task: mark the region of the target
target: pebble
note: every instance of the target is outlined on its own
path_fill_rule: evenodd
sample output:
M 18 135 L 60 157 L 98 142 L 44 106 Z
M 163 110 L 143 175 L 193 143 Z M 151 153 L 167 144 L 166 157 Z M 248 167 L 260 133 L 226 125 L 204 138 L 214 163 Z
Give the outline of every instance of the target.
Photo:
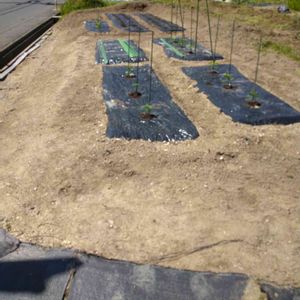
M 114 223 L 113 220 L 108 220 L 109 227 L 112 228 L 114 227 Z

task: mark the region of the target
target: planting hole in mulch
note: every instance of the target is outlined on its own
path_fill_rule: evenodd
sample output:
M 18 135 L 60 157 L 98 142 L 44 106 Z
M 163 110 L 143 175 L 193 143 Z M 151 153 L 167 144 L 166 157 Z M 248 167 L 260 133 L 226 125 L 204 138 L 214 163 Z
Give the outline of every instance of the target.
M 181 109 L 173 102 L 169 92 L 160 81 L 154 72 L 152 72 L 152 77 L 151 102 L 149 96 L 149 78 L 150 69 L 149 65 L 139 67 L 138 80 L 138 90 L 141 94 L 137 102 L 128 95 L 132 92 L 133 81 L 126 78 L 126 66 L 109 67 L 107 66 L 103 68 L 103 95 L 108 116 L 108 123 L 106 135 L 110 138 L 140 139 L 154 141 L 189 140 L 197 138 L 199 135 L 197 130 Z
M 136 77 L 136 75 L 132 72 L 126 72 L 126 73 L 125 77 L 129 79 L 137 78 Z
M 113 14 L 109 13 L 108 15 L 107 13 L 108 18 L 113 22 L 114 26 L 124 31 L 137 32 L 148 32 L 149 30 L 141 25 L 134 19 L 130 16 L 126 14 Z
M 129 62 L 133 63 L 146 61 L 148 60 L 143 50 L 138 48 L 136 44 L 132 41 L 128 42 L 128 40 L 123 39 L 114 40 L 108 41 L 99 40 L 96 45 L 96 63 L 107 64 L 116 64 L 120 63 Z M 131 78 L 135 77 L 134 72 L 129 71 L 128 77 Z
M 288 124 L 300 122 L 300 113 L 283 101 L 258 85 L 250 81 L 244 76 L 232 65 L 230 74 L 232 78 L 234 89 L 224 89 L 224 76 L 228 75 L 229 65 L 217 65 L 218 76 L 210 73 L 211 66 L 193 67 L 186 67 L 182 69 L 184 73 L 197 82 L 196 86 L 207 95 L 209 100 L 218 107 L 223 112 L 231 117 L 233 121 L 252 125 L 275 124 Z
M 137 91 L 133 91 L 135 92 L 130 92 L 128 95 L 132 98 L 136 99 L 141 97 L 142 95 L 143 94 Z
M 84 22 L 85 26 L 85 28 L 89 31 L 94 32 L 98 32 L 103 33 L 110 32 L 110 29 L 108 23 L 104 21 L 100 20 L 89 20 Z
M 236 88 L 234 85 L 230 84 L 227 84 L 223 85 L 223 88 L 226 89 L 231 90 Z
M 251 100 L 253 101 L 247 101 L 247 104 L 250 108 L 255 109 L 259 109 L 261 107 L 261 103 L 257 102 L 259 101 Z
M 216 70 L 211 70 L 208 72 L 212 75 L 219 75 L 219 72 Z
M 214 56 L 211 51 L 203 47 L 201 44 L 197 43 L 196 50 L 195 49 L 195 42 L 192 40 L 187 38 L 177 37 L 172 38 L 160 38 L 155 40 L 155 43 L 160 45 L 164 47 L 164 50 L 167 56 L 183 60 L 199 61 L 204 60 L 219 60 L 224 58 L 220 55 L 215 53 Z
M 140 117 L 144 120 L 148 121 L 153 119 L 158 117 L 156 116 L 158 115 L 156 115 L 149 113 L 140 113 Z
M 177 32 L 185 30 L 185 29 L 181 27 L 176 24 L 170 22 L 166 20 L 160 18 L 154 15 L 147 13 L 141 13 L 137 14 L 140 18 L 150 24 L 155 26 L 159 28 L 160 31 L 165 32 Z

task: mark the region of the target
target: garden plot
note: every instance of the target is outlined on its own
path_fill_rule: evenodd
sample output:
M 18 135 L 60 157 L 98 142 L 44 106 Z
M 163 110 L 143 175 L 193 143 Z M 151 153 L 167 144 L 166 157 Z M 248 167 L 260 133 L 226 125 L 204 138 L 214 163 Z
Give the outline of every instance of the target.
M 100 20 L 89 20 L 84 22 L 85 26 L 85 27 L 88 31 L 95 32 L 105 33 L 106 32 L 110 32 L 110 29 L 108 23 L 104 21 Z
M 254 125 L 273 124 L 288 124 L 300 122 L 300 113 L 278 98 L 254 83 L 250 81 L 239 72 L 234 66 L 224 65 L 218 65 L 216 71 L 212 71 L 212 67 L 208 66 L 198 67 L 191 67 L 183 68 L 184 73 L 197 82 L 197 87 L 208 96 L 209 100 L 221 109 L 221 111 L 230 116 L 233 121 Z M 231 69 L 230 73 L 227 72 Z
M 107 41 L 99 40 L 96 46 L 96 63 L 107 64 L 116 64 L 126 62 L 139 62 L 146 61 L 147 58 L 143 50 L 136 46 L 134 42 L 131 39 L 130 41 L 122 39 Z
M 151 14 L 147 13 L 139 13 L 138 16 L 145 21 L 150 24 L 155 26 L 159 28 L 160 31 L 165 32 L 176 32 L 186 30 L 182 27 L 178 26 L 178 25 L 160 18 Z
M 200 44 L 195 45 L 195 43 L 192 39 L 177 37 L 172 38 L 160 38 L 155 40 L 155 43 L 162 45 L 167 56 L 179 59 L 186 60 L 193 60 L 197 61 L 204 60 L 219 60 L 224 58 L 220 55 L 215 53 L 214 54 L 209 50 L 204 47 Z
M 134 76 L 126 76 L 128 70 L 127 67 L 104 67 L 103 86 L 103 91 L 108 117 L 108 125 L 106 135 L 111 138 L 140 139 L 155 141 L 162 141 L 196 139 L 199 135 L 197 130 L 190 120 L 186 117 L 183 111 L 173 102 L 169 93 L 154 73 L 152 73 L 152 88 L 150 85 L 150 67 L 147 65 L 139 68 L 134 74 Z M 149 94 L 149 89 L 151 92 L 151 97 Z
M 113 23 L 116 27 L 123 30 L 123 31 L 138 32 L 145 32 L 149 31 L 149 30 L 141 25 L 134 19 L 130 16 L 125 14 L 116 14 L 111 13 L 107 14 L 108 17 Z
M 143 9 L 170 21 L 170 7 L 151 3 L 141 4 L 134 2 L 124 2 L 100 10 L 86 10 L 68 14 L 53 27 L 53 34 L 4 81 L 0 82 L 0 140 L 5 147 L 0 147 L 0 226 L 16 234 L 21 240 L 46 247 L 66 247 L 101 255 L 106 258 L 131 261 L 141 264 L 153 264 L 187 270 L 244 273 L 263 282 L 273 282 L 280 286 L 300 286 L 299 237 L 295 229 L 299 227 L 300 137 L 300 123 L 284 126 L 249 126 L 234 122 L 209 101 L 204 93 L 197 93 L 193 85 L 197 83 L 182 72 L 182 67 L 205 65 L 201 62 L 170 60 L 156 45 L 153 52 L 153 67 L 160 80 L 169 91 L 172 97 L 200 132 L 200 138 L 181 142 L 149 142 L 142 140 L 111 139 L 106 136 L 108 119 L 102 94 L 103 75 L 94 59 L 96 43 L 99 38 L 106 40 L 127 39 L 128 33 L 119 31 L 108 21 L 112 32 L 95 39 L 99 33 L 86 33 L 83 21 L 97 19 L 98 14 L 115 13 L 139 13 Z M 264 51 L 259 70 L 259 83 L 300 112 L 300 75 L 300 63 L 270 51 Z M 236 67 L 245 74 L 254 74 L 259 32 L 257 26 L 239 23 L 236 29 L 233 60 Z M 216 51 L 229 58 L 231 16 L 237 12 L 236 7 L 226 9 L 222 6 L 217 8 L 211 16 L 213 42 L 215 38 L 216 14 L 223 14 Z M 201 8 L 197 35 L 209 42 L 206 11 Z M 141 46 L 150 61 L 151 45 L 148 38 L 141 37 Z M 289 42 L 294 35 L 278 28 L 278 41 Z M 273 31 L 266 29 L 264 41 L 274 38 Z M 190 27 L 190 14 L 185 12 L 186 28 Z M 152 27 L 156 37 L 162 37 L 158 29 Z M 138 46 L 138 34 L 134 34 L 133 39 Z M 277 21 L 278 17 L 275 13 L 269 20 Z M 197 280 L 203 277 L 192 277 L 192 284 Z M 194 10 L 193 21 L 197 18 Z

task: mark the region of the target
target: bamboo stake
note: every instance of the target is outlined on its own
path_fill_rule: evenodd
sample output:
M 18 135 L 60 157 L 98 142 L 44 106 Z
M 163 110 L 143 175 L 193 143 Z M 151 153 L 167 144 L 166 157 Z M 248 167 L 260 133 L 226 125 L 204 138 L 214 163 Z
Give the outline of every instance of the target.
M 257 60 L 255 74 L 255 78 L 254 82 L 257 83 L 258 75 L 260 60 L 262 45 L 262 35 L 261 33 L 260 38 L 258 50 Z
M 171 35 L 171 39 L 173 36 L 173 8 L 174 4 L 173 1 L 175 0 L 172 0 L 171 7 L 171 29 L 170 33 Z
M 127 71 L 128 73 L 128 77 L 130 77 L 130 50 L 129 52 L 130 47 L 130 43 L 131 27 L 131 20 L 129 17 L 128 36 L 128 66 Z
M 181 21 L 182 31 L 182 39 L 184 39 L 184 19 L 183 15 L 182 10 L 181 0 L 178 0 L 179 4 L 180 14 Z
M 235 28 L 235 24 L 236 20 L 234 19 L 232 27 L 231 45 L 230 54 L 230 59 L 228 73 L 231 74 L 232 64 L 232 58 L 233 50 L 234 40 Z
M 148 98 L 149 105 L 151 103 L 152 99 L 152 79 L 153 63 L 153 49 L 154 37 L 154 33 L 152 30 L 151 35 L 151 47 L 150 62 L 149 79 L 149 100 Z
M 140 53 L 140 46 L 141 34 L 141 30 L 139 26 L 138 37 L 138 50 L 137 65 L 136 85 L 136 89 L 135 90 L 136 94 L 138 93 L 139 81 L 139 69 Z
M 217 46 L 219 31 L 220 19 L 220 15 L 218 15 L 217 26 L 216 33 L 215 42 L 214 53 L 214 57 L 215 59 L 215 55 L 217 50 Z
M 213 59 L 213 61 L 215 61 L 215 57 L 214 52 L 212 38 L 212 32 L 211 28 L 210 15 L 209 9 L 208 0 L 206 0 L 206 6 L 207 12 L 208 24 L 209 32 L 210 42 L 210 46 Z
M 192 41 L 193 24 L 192 20 L 193 16 L 193 8 L 191 4 L 191 12 L 190 19 L 191 17 L 190 26 L 190 53 L 193 53 L 192 48 L 193 48 Z
M 195 40 L 194 43 L 195 41 L 194 51 L 196 56 L 197 48 L 198 33 L 199 19 L 199 6 L 200 0 L 197 0 L 197 7 L 196 14 L 197 12 L 196 21 L 196 27 L 195 36 Z

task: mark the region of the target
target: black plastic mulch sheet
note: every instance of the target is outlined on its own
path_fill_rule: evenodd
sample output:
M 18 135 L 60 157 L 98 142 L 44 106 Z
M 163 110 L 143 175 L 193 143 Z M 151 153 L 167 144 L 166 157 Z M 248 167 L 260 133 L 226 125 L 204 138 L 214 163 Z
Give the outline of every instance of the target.
M 101 21 L 95 20 L 89 20 L 84 22 L 85 26 L 85 27 L 88 31 L 95 32 L 105 33 L 106 32 L 110 32 L 110 29 L 108 23 L 104 21 L 100 20 Z
M 250 81 L 244 76 L 233 66 L 231 73 L 233 77 L 232 85 L 235 88 L 231 89 L 225 89 L 226 81 L 224 75 L 229 69 L 229 65 L 217 65 L 218 74 L 211 73 L 211 66 L 195 67 L 187 67 L 183 68 L 183 72 L 197 82 L 196 86 L 208 96 L 209 100 L 215 104 L 223 112 L 231 117 L 233 121 L 253 125 L 276 124 L 289 124 L 297 122 L 300 122 L 300 113 L 277 97 L 273 95 L 256 84 Z M 249 97 L 253 90 L 258 95 L 255 97 Z
M 224 58 L 215 52 L 213 56 L 211 51 L 207 49 L 203 46 L 197 42 L 196 52 L 195 49 L 195 42 L 192 40 L 185 37 L 184 38 L 180 37 L 176 37 L 172 38 L 160 38 L 155 40 L 155 43 L 160 45 L 164 47 L 165 52 L 168 57 L 172 57 L 177 59 L 194 61 L 209 60 L 219 60 Z
M 184 28 L 177 25 L 178 24 L 171 23 L 171 22 L 160 18 L 154 15 L 147 13 L 141 13 L 137 14 L 139 17 L 148 23 L 155 26 L 159 28 L 160 31 L 165 32 L 176 32 L 185 30 Z
M 87 258 L 85 264 L 78 269 L 74 276 L 68 296 L 68 300 L 111 300 L 115 299 L 132 300 L 241 300 L 246 298 L 243 295 L 249 281 L 248 277 L 242 274 L 218 274 L 206 272 L 194 272 L 161 267 L 150 265 L 137 265 L 132 263 L 119 261 L 107 260 L 91 256 Z
M 147 61 L 148 60 L 143 50 L 137 47 L 135 43 L 131 39 L 130 41 L 122 39 L 117 40 L 113 40 L 109 41 L 110 40 L 102 41 L 104 40 L 99 40 L 96 45 L 96 63 L 107 64 L 107 65 L 112 64 L 117 64 L 127 62 L 129 61 L 131 63 Z M 129 43 L 129 48 L 128 46 Z
M 148 32 L 149 30 L 141 25 L 134 19 L 130 16 L 126 14 L 106 14 L 116 27 L 123 30 L 128 32 L 130 28 L 130 32 Z
M 149 103 L 149 72 L 150 68 L 147 64 L 139 69 L 139 82 L 138 91 L 143 95 L 136 99 L 129 96 L 129 93 L 135 90 L 136 78 L 128 78 L 125 76 L 127 69 L 126 67 L 103 67 L 103 94 L 108 116 L 108 125 L 106 135 L 110 138 L 141 139 L 145 140 L 156 141 L 184 140 L 197 138 L 199 135 L 197 130 L 181 109 L 173 102 L 169 93 L 157 77 L 153 71 L 152 76 L 152 98 L 151 103 L 152 109 L 151 114 L 156 116 L 150 120 L 143 120 L 141 113 L 145 112 L 144 105 Z

